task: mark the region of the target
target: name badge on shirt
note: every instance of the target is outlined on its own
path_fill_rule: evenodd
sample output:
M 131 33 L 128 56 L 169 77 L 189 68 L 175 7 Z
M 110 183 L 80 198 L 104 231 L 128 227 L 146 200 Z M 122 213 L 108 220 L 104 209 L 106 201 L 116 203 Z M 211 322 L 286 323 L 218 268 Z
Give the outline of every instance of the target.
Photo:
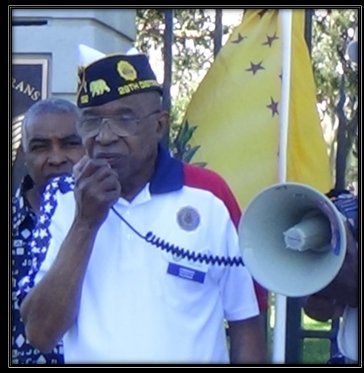
M 184 279 L 185 279 L 201 283 L 203 283 L 205 279 L 205 272 L 192 268 L 191 268 L 174 263 L 169 262 L 171 263 L 168 264 L 167 273 Z

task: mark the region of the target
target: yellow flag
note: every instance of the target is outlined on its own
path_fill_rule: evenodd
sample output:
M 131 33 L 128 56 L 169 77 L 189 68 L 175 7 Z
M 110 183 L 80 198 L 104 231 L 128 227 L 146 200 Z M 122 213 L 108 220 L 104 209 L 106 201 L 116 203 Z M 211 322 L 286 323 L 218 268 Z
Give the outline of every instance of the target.
M 242 207 L 246 207 L 252 197 L 265 187 L 278 182 L 278 160 L 280 121 L 280 105 L 282 78 L 281 42 L 278 10 L 246 10 L 241 25 L 236 27 L 192 97 L 186 113 L 186 120 L 190 126 L 197 126 L 190 143 L 193 147 L 200 146 L 191 162 L 206 162 L 208 167 L 220 173 L 228 182 Z M 312 70 L 307 49 L 296 46 L 296 40 L 304 42 L 303 37 L 294 36 L 292 44 L 299 55 L 292 60 L 292 84 L 290 120 L 288 139 L 287 180 L 304 182 L 324 191 L 330 190 L 329 162 L 316 108 Z M 304 11 L 294 11 L 295 17 Z M 299 79 L 296 84 L 296 74 Z M 297 30 L 294 20 L 294 29 Z
M 304 37 L 304 10 L 294 10 L 292 21 L 293 25 L 292 48 L 291 85 L 288 139 L 287 160 L 287 181 L 295 181 L 304 183 L 310 185 L 323 193 L 327 192 L 334 186 L 330 174 L 330 165 L 329 160 L 318 113 L 316 109 L 316 98 L 315 93 L 316 89 L 312 72 L 310 57 Z

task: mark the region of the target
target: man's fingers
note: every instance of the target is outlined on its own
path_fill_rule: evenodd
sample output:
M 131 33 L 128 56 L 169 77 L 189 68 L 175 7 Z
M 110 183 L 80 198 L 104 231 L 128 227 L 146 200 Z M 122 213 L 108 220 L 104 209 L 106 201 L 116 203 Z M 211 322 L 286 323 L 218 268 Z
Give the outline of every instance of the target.
M 89 159 L 90 159 L 88 155 L 84 155 L 73 167 L 73 174 L 76 180 L 78 178 L 86 164 Z
M 94 159 L 86 158 L 86 159 L 81 162 L 83 163 L 80 162 L 79 166 L 75 167 L 74 174 L 75 179 L 76 183 L 81 179 L 86 178 L 92 176 L 95 172 L 101 168 L 105 168 L 110 169 L 110 165 L 109 164 L 106 160 L 102 159 Z

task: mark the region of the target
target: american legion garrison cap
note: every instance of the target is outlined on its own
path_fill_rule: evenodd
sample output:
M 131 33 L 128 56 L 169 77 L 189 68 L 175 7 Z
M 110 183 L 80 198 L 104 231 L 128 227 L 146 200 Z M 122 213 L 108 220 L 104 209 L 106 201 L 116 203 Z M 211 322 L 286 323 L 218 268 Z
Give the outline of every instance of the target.
M 153 91 L 159 91 L 162 95 L 162 89 L 157 80 L 146 55 L 142 54 L 135 54 L 131 55 L 125 54 L 115 54 L 103 57 L 85 66 L 79 66 L 78 73 L 77 106 L 82 108 L 101 105 L 128 95 L 142 92 Z

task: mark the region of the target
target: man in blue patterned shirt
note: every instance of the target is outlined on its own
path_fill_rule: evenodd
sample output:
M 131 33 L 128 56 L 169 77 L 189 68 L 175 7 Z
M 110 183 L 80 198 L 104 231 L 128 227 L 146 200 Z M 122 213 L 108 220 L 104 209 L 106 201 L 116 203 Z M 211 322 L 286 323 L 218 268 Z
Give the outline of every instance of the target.
M 42 193 L 49 180 L 60 175 L 71 173 L 74 164 L 80 159 L 84 152 L 81 140 L 76 131 L 76 122 L 80 116 L 77 107 L 69 101 L 61 99 L 40 100 L 28 110 L 23 121 L 22 136 L 22 145 L 28 174 L 24 178 L 12 201 L 12 310 L 11 314 L 12 330 L 12 364 L 63 364 L 63 353 L 61 344 L 57 345 L 50 354 L 41 354 L 39 350 L 34 348 L 26 341 L 23 322 L 20 317 L 19 307 L 15 300 L 15 296 L 18 281 L 28 273 L 32 260 L 31 256 L 30 243 L 32 239 L 32 233 L 37 220 Z

